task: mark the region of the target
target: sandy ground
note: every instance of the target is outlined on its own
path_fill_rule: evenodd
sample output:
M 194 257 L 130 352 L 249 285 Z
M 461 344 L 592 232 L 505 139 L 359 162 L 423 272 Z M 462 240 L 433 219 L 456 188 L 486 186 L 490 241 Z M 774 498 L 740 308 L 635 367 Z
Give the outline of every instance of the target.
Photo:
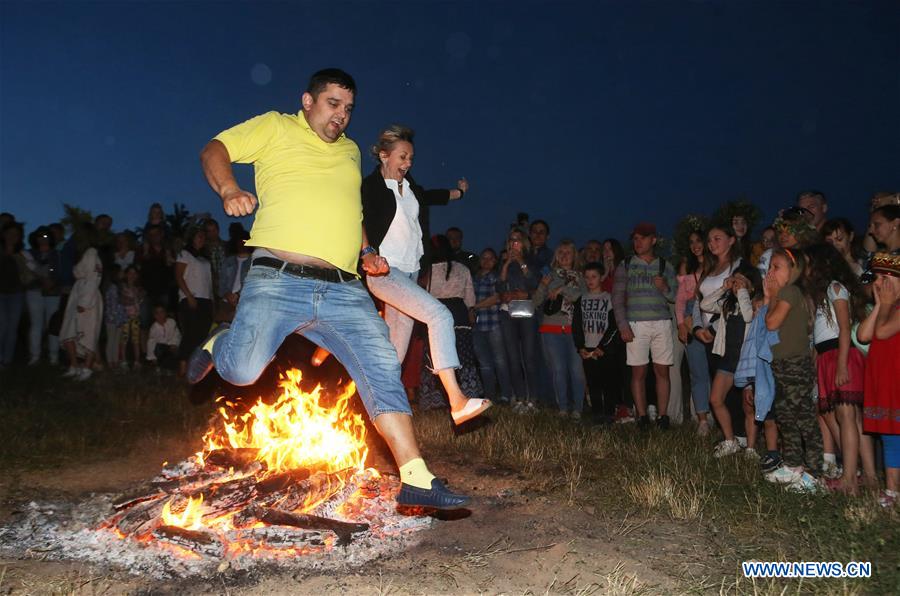
M 455 487 L 476 497 L 470 516 L 438 522 L 416 546 L 360 568 L 325 574 L 266 572 L 238 575 L 226 572 L 209 581 L 153 582 L 118 570 L 91 568 L 83 564 L 42 561 L 38 559 L 0 560 L 0 594 L 16 593 L 139 594 L 371 594 L 514 593 L 518 594 L 665 593 L 718 590 L 723 577 L 733 579 L 735 565 L 717 557 L 717 535 L 699 532 L 690 525 L 665 522 L 641 516 L 567 504 L 565 496 L 537 489 L 515 471 L 469 462 L 434 461 L 431 465 Z M 24 501 L 61 497 L 79 498 L 93 492 L 118 492 L 157 474 L 162 460 L 176 461 L 190 454 L 181 444 L 158 443 L 119 459 L 39 472 L 6 472 L 0 480 L 0 525 Z

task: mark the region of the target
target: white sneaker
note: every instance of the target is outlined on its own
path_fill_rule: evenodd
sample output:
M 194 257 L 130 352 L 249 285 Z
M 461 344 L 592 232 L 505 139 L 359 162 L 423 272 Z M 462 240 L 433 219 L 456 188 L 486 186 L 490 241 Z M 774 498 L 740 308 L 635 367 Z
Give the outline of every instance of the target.
M 760 457 L 756 450 L 750 447 L 746 447 L 744 450 L 744 455 L 747 459 L 754 460 L 759 460 Z
M 885 509 L 890 509 L 896 506 L 900 501 L 900 495 L 895 491 L 885 490 L 881 492 L 879 497 L 878 502 L 881 507 Z
M 78 374 L 75 378 L 79 381 L 84 381 L 88 379 L 92 376 L 93 372 L 90 368 L 81 368 Z
M 775 470 L 764 475 L 764 477 L 767 481 L 779 484 L 791 484 L 798 481 L 802 477 L 802 472 L 790 467 L 782 465 Z
M 709 423 L 706 421 L 702 421 L 697 425 L 696 435 L 703 437 L 708 436 L 710 429 Z
M 571 415 L 574 420 L 580 420 L 582 416 L 581 412 L 579 411 L 573 411 Z
M 748 446 L 746 437 L 737 436 L 736 439 L 737 442 L 741 448 L 747 448 Z
M 73 378 L 78 376 L 80 373 L 80 369 L 75 367 L 71 367 L 61 376 L 65 377 L 69 377 Z
M 714 457 L 720 458 L 738 453 L 741 449 L 741 448 L 737 440 L 724 440 L 717 445 L 714 450 Z
M 788 485 L 788 489 L 794 492 L 804 492 L 811 493 L 818 492 L 822 487 L 819 481 L 810 474 L 805 471 L 801 473 L 796 481 Z

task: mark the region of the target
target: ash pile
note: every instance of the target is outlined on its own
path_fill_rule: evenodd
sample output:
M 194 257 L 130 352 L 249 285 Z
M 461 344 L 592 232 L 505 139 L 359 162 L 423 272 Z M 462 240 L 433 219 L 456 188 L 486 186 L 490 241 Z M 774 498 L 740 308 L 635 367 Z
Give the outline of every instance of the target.
M 432 519 L 417 511 L 398 511 L 394 498 L 400 481 L 371 469 L 356 468 L 330 472 L 302 468 L 271 474 L 250 449 L 217 450 L 164 469 L 161 475 L 124 495 L 98 494 L 78 502 L 30 502 L 14 514 L 7 525 L 0 527 L 0 553 L 7 557 L 81 561 L 150 578 L 205 577 L 228 570 L 242 571 L 274 567 L 293 570 L 325 570 L 352 567 L 403 550 L 415 542 L 417 531 L 431 527 Z

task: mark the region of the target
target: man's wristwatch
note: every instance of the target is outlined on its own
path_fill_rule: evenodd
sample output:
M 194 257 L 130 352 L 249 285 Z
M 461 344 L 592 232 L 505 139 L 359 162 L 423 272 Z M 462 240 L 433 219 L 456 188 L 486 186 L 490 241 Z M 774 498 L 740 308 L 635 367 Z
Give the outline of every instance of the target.
M 371 246 L 367 246 L 360 251 L 360 253 L 359 257 L 362 258 L 369 254 L 377 254 L 377 251 L 373 246 L 369 245 Z

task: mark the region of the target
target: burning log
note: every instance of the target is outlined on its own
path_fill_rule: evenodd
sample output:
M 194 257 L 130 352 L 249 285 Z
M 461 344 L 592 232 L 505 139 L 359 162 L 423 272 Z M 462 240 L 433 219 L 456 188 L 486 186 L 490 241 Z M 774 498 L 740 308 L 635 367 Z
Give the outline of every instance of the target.
M 235 448 L 233 449 L 220 449 L 214 450 L 207 454 L 204 459 L 206 464 L 222 468 L 244 469 L 255 463 L 260 449 L 252 448 Z
M 250 512 L 259 520 L 270 525 L 280 525 L 312 530 L 328 530 L 334 532 L 338 537 L 338 545 L 349 545 L 353 533 L 363 532 L 369 529 L 369 524 L 344 522 L 327 518 L 312 515 L 296 514 L 271 508 L 255 507 Z
M 260 481 L 256 484 L 257 493 L 261 495 L 268 495 L 273 493 L 280 492 L 298 483 L 306 480 L 310 477 L 311 471 L 305 468 L 301 468 L 273 475 Z
M 161 498 L 166 496 L 166 493 L 160 492 L 150 494 L 142 493 L 138 494 L 138 496 L 134 496 L 134 492 L 130 493 L 127 493 L 118 500 L 113 503 L 113 507 L 115 511 L 119 511 L 130 508 L 132 506 L 152 500 Z
M 153 535 L 156 538 L 168 542 L 197 553 L 216 558 L 221 558 L 224 554 L 224 546 L 216 537 L 209 533 L 205 532 L 186 529 L 175 526 L 161 525 L 154 530 Z

